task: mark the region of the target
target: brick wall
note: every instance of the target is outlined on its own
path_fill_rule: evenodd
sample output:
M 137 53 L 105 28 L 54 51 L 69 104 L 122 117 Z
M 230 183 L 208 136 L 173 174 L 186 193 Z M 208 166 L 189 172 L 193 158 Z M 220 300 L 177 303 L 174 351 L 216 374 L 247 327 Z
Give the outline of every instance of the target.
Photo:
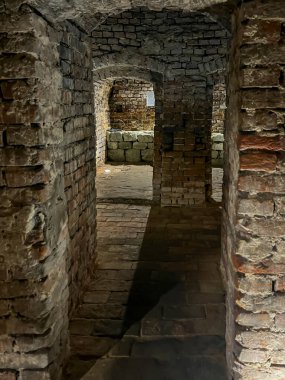
M 92 269 L 93 255 L 95 251 L 95 170 L 96 166 L 95 151 L 95 134 L 92 72 L 92 68 L 88 35 L 70 22 L 66 22 L 63 26 L 63 30 L 59 48 L 61 69 L 63 74 L 62 93 L 64 143 L 65 147 L 64 168 L 65 195 L 67 202 L 68 225 L 70 240 L 67 265 L 68 265 L 70 295 L 70 312 L 76 304 L 89 274 Z
M 66 351 L 67 334 L 68 282 L 66 259 L 69 236 L 64 188 L 64 156 L 61 148 L 63 141 L 61 95 L 61 86 L 62 78 L 59 70 L 58 33 L 43 19 L 26 6 L 19 7 L 19 2 L 7 2 L 5 7 L 1 7 L 1 45 L 4 50 L 0 57 L 1 100 L 0 135 L 1 174 L 0 179 L 0 223 L 1 227 L 0 240 L 1 251 L 0 256 L 0 378 L 22 380 L 59 378 L 61 373 L 60 366 Z
M 94 96 L 95 112 L 96 134 L 96 162 L 97 166 L 104 164 L 106 160 L 106 135 L 107 131 L 110 127 L 109 97 L 113 82 L 113 80 L 107 80 L 103 81 L 94 81 Z
M 213 93 L 213 100 L 212 121 L 212 133 L 219 133 L 223 134 L 224 132 L 225 111 L 226 103 L 226 87 L 225 83 L 219 83 L 215 85 L 214 84 Z
M 123 79 L 114 81 L 109 100 L 110 106 L 110 124 L 111 128 L 124 130 L 127 131 L 152 130 L 154 129 L 155 115 L 154 107 L 147 107 L 147 91 L 153 91 L 153 86 L 149 83 L 137 80 L 127 79 Z
M 225 136 L 226 145 L 225 200 L 223 224 L 224 266 L 227 288 L 227 322 L 228 367 L 234 379 L 281 379 L 285 377 L 284 362 L 285 316 L 284 277 L 285 273 L 284 260 L 284 201 L 285 197 L 284 174 L 284 117 L 285 113 L 284 80 L 284 26 L 285 16 L 283 1 L 269 2 L 254 1 L 245 3 L 236 14 L 234 30 L 238 30 L 233 42 L 230 64 L 231 70 L 228 89 L 229 100 Z
M 156 127 L 154 153 L 155 160 L 154 171 L 154 184 L 155 190 L 163 205 L 177 206 L 199 204 L 204 203 L 211 193 L 211 142 L 210 135 L 212 112 L 212 90 L 214 83 L 214 73 L 224 71 L 229 33 L 217 23 L 200 14 L 191 14 L 176 12 L 151 12 L 147 10 L 138 9 L 133 11 L 124 12 L 117 16 L 110 17 L 96 30 L 92 33 L 93 39 L 93 53 L 95 70 L 117 64 L 123 66 L 122 57 L 125 57 L 123 65 L 134 65 L 153 71 L 162 71 L 163 79 L 159 126 Z

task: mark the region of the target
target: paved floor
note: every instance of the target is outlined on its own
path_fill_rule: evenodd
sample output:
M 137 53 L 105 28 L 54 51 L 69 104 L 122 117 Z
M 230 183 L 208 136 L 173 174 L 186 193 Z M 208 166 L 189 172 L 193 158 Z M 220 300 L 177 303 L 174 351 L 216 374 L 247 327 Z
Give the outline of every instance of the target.
M 152 166 L 146 165 L 113 165 L 107 164 L 97 169 L 96 185 L 97 189 L 97 198 L 101 201 L 108 201 L 112 200 L 118 202 L 118 201 L 133 200 L 137 201 L 140 200 L 152 200 L 152 184 L 153 170 Z M 223 169 L 217 168 L 212 168 L 212 197 L 216 202 L 221 202 L 222 198 Z
M 113 165 L 107 164 L 98 168 L 97 169 L 96 183 L 97 193 L 97 197 L 102 201 L 111 199 L 117 201 L 128 199 L 129 200 L 152 200 L 152 188 L 153 168 L 149 165 Z
M 225 380 L 225 321 L 224 292 L 219 271 L 220 249 L 220 208 L 215 204 L 199 208 L 163 208 L 149 204 L 135 204 L 134 200 L 150 199 L 151 166 L 135 167 L 135 172 L 142 168 L 147 168 L 148 173 L 140 183 L 133 181 L 133 188 L 128 185 L 116 188 L 118 177 L 124 173 L 133 178 L 132 169 L 126 166 L 123 170 L 116 166 L 111 178 L 108 173 L 103 173 L 97 183 L 97 191 L 102 200 L 97 205 L 97 268 L 82 303 L 73 317 L 70 324 L 71 359 L 68 365 L 65 378 L 71 380 Z M 108 196 L 114 194 L 113 203 L 109 202 Z M 130 194 L 132 203 L 125 202 Z

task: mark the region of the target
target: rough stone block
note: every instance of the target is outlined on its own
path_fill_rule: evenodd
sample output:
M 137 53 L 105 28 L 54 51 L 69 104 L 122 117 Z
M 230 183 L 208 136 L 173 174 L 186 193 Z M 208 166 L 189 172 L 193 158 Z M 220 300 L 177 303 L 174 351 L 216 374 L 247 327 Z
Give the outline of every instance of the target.
M 133 145 L 133 149 L 136 149 L 143 150 L 147 148 L 147 143 L 138 142 L 134 142 Z
M 120 142 L 119 145 L 119 149 L 131 149 L 132 147 L 132 142 L 124 141 L 122 142 Z
M 257 275 L 255 276 L 249 275 L 245 275 L 245 276 L 239 279 L 238 286 L 239 290 L 245 293 L 250 294 L 259 294 L 266 295 L 266 294 L 270 295 L 272 292 L 272 282 L 271 278 Z
M 285 193 L 285 180 L 284 176 L 280 175 L 273 175 L 261 176 L 251 174 L 251 175 L 239 176 L 238 186 L 239 190 L 244 191 L 251 193 L 262 193 L 266 192 L 271 193 Z
M 279 85 L 280 71 L 280 67 L 276 67 L 274 68 L 270 68 L 270 70 L 266 69 L 252 69 L 248 68 L 243 70 L 242 73 L 242 79 L 241 85 L 244 87 L 278 87 Z
M 137 141 L 137 132 L 135 131 L 131 131 L 127 132 L 123 132 L 123 140 L 126 141 L 133 142 Z
M 242 349 L 238 357 L 240 362 L 247 363 L 264 363 L 268 360 L 269 356 L 269 353 L 265 351 L 257 350 Z
M 253 89 L 250 89 L 242 91 L 242 108 L 246 109 L 269 108 L 285 108 L 285 91 L 277 89 L 257 89 L 259 90 Z
M 277 20 L 266 20 L 252 19 L 254 20 L 249 20 L 246 24 L 243 29 L 243 42 L 252 44 L 256 43 L 257 44 L 267 44 L 276 43 L 280 40 L 281 26 L 281 21 Z
M 148 162 L 152 162 L 153 160 L 153 150 L 149 149 L 145 150 L 142 150 L 141 152 L 142 160 Z
M 221 151 L 223 150 L 223 144 L 221 143 L 215 143 L 213 144 L 212 145 L 212 150 Z
M 123 140 L 122 132 L 120 131 L 110 131 L 112 132 L 107 132 L 107 141 L 116 142 L 124 141 Z
M 274 325 L 273 324 L 273 317 L 266 313 L 239 313 L 236 319 L 237 323 L 242 326 L 260 328 L 269 328 Z
M 236 253 L 242 257 L 252 262 L 256 262 L 257 263 L 268 257 L 272 256 L 273 252 L 273 243 L 269 240 L 265 238 L 266 239 L 253 239 L 249 241 L 241 240 L 239 243 Z
M 108 149 L 115 150 L 113 149 L 118 149 L 118 142 L 112 141 L 108 141 Z
M 285 291 L 285 277 L 284 275 L 276 279 L 274 286 L 274 291 L 276 292 L 280 292 L 284 293 Z
M 212 133 L 211 138 L 212 142 L 215 142 L 220 143 L 224 142 L 224 134 L 220 133 Z
M 257 235 L 262 236 L 268 236 L 283 237 L 284 235 L 285 227 L 285 223 L 284 219 L 280 218 L 277 218 L 273 219 L 252 219 L 248 222 L 247 227 L 248 230 Z
M 153 142 L 153 134 L 138 134 L 137 138 L 139 142 L 145 143 L 149 143 Z
M 255 131 L 268 130 L 272 130 L 277 128 L 277 115 L 271 111 L 267 110 L 259 110 L 255 111 L 255 109 L 252 113 L 244 112 L 243 111 L 241 115 L 242 117 L 242 121 L 240 126 L 241 130 L 246 131 Z
M 141 161 L 141 154 L 140 150 L 134 149 L 128 149 L 130 150 L 126 150 L 126 161 L 132 163 L 137 163 Z
M 264 65 L 285 64 L 285 46 L 277 44 L 276 45 L 268 44 L 255 44 L 251 45 L 245 45 L 240 48 L 241 54 L 241 65 L 250 66 Z
M 258 201 L 260 200 L 252 199 L 241 199 L 240 201 L 239 199 L 238 209 L 238 213 L 252 216 L 256 215 L 263 216 L 272 216 L 274 211 L 274 204 L 272 200 Z
M 117 162 L 121 162 L 125 161 L 125 154 L 123 149 L 118 149 L 116 150 L 112 150 L 108 151 L 108 159 L 111 161 Z

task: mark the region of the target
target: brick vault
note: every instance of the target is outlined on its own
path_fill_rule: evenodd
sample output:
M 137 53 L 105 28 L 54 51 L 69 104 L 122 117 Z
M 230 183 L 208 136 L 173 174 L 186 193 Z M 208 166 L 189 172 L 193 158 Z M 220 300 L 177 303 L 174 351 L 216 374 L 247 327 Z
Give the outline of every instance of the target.
M 226 330 L 217 329 L 212 335 L 226 340 L 226 372 L 217 374 L 217 379 L 278 380 L 285 379 L 285 304 L 284 300 L 285 284 L 285 136 L 285 9 L 283 0 L 222 1 L 218 0 L 80 0 L 76 1 L 1 0 L 0 117 L 0 380 L 59 380 L 76 339 L 70 333 L 84 306 L 90 285 L 104 298 L 99 284 L 106 283 L 122 286 L 133 278 L 126 277 L 113 277 L 98 266 L 105 245 L 100 252 L 95 248 L 104 240 L 131 231 L 128 218 L 138 218 L 136 228 L 142 228 L 147 207 L 151 207 L 148 228 L 152 244 L 144 246 L 145 259 L 150 251 L 160 259 L 150 264 L 152 276 L 165 277 L 164 260 L 179 256 L 182 261 L 170 270 L 174 278 L 183 266 L 186 275 L 178 278 L 186 296 L 191 286 L 189 271 L 201 282 L 207 271 L 210 277 L 219 266 L 226 298 Z M 112 206 L 98 201 L 95 185 L 96 169 L 105 159 L 107 148 L 124 157 L 135 157 L 140 161 L 151 161 L 153 166 L 153 200 L 147 204 Z M 151 301 L 140 294 L 143 308 L 138 315 L 149 335 L 156 325 L 147 313 L 157 305 L 163 309 L 163 322 L 180 310 L 183 315 L 205 318 L 211 314 L 209 306 L 199 307 L 172 297 L 169 306 L 163 297 L 175 284 L 166 281 L 167 285 Z M 212 175 L 213 157 L 223 164 L 224 173 L 220 249 L 213 231 L 219 234 L 219 212 L 212 200 Z M 141 86 L 136 92 L 153 91 L 155 103 L 152 110 L 143 108 L 131 117 L 122 114 L 127 87 L 135 108 L 134 84 Z M 188 246 L 189 238 L 202 256 L 202 247 L 222 252 L 218 265 L 215 260 L 204 267 Z M 106 131 L 112 124 L 119 128 L 134 119 L 135 131 L 118 132 L 116 137 L 106 137 Z M 148 137 L 135 133 L 139 120 L 148 119 Z M 121 215 L 110 230 L 107 219 L 115 212 Z M 102 356 L 114 346 L 111 337 L 101 351 Z M 135 339 L 132 352 L 145 352 Z M 202 241 L 191 240 L 201 226 Z M 163 239 L 153 231 L 164 225 Z M 153 281 L 154 288 L 145 287 L 145 295 L 160 287 Z M 131 243 L 124 255 L 136 255 Z M 210 133 L 216 129 L 219 135 L 215 141 Z M 217 303 L 223 305 L 218 285 Z M 127 225 L 115 225 L 125 216 Z M 101 369 L 97 362 L 90 376 Z M 162 376 L 178 377 L 170 370 Z M 107 256 L 117 263 L 109 248 Z M 191 350 L 184 341 L 183 352 Z M 104 295 L 109 297 L 113 290 L 112 286 Z M 115 340 L 127 338 L 117 333 Z M 138 322 L 133 315 L 127 321 Z M 176 235 L 175 244 L 169 237 Z M 142 285 L 148 282 L 142 275 Z M 196 210 L 204 210 L 199 217 Z

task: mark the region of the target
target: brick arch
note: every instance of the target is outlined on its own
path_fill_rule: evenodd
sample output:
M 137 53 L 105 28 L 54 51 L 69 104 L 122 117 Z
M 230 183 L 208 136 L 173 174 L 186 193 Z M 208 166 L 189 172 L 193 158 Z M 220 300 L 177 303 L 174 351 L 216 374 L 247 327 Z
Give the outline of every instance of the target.
M 114 53 L 106 54 L 102 57 L 98 58 L 93 58 L 94 74 L 98 71 L 103 69 L 107 71 L 114 72 L 114 68 L 126 71 L 131 70 L 131 72 L 135 71 L 138 76 L 140 72 L 144 72 L 149 71 L 149 72 L 158 73 L 162 75 L 165 75 L 167 69 L 166 64 L 162 62 L 147 56 L 142 56 L 141 54 L 134 52 L 124 52 L 124 54 L 120 53 Z
M 95 103 L 95 120 L 97 141 L 96 160 L 98 164 L 102 163 L 105 152 L 106 131 L 102 128 L 101 123 L 102 119 L 105 123 L 108 117 L 106 114 L 108 106 L 106 102 L 112 87 L 114 79 L 133 79 L 145 81 L 151 83 L 153 87 L 155 95 L 155 106 L 154 149 L 154 167 L 159 169 L 154 172 L 153 180 L 154 186 L 153 197 L 154 201 L 158 202 L 160 198 L 160 186 L 156 185 L 160 182 L 160 176 L 161 160 L 159 136 L 161 129 L 161 119 L 160 110 L 162 109 L 163 93 L 163 74 L 158 72 L 151 71 L 144 68 L 129 65 L 119 66 L 110 66 L 95 70 L 93 75 L 95 91 L 94 95 Z M 102 106 L 104 109 L 105 115 L 98 113 L 98 107 Z
M 95 83 L 97 81 L 112 80 L 124 78 L 135 79 L 146 81 L 155 84 L 162 84 L 164 78 L 163 73 L 157 72 L 152 71 L 141 67 L 137 67 L 130 65 L 126 65 L 122 66 L 118 65 L 110 66 L 102 68 L 95 69 L 93 73 L 93 79 Z

